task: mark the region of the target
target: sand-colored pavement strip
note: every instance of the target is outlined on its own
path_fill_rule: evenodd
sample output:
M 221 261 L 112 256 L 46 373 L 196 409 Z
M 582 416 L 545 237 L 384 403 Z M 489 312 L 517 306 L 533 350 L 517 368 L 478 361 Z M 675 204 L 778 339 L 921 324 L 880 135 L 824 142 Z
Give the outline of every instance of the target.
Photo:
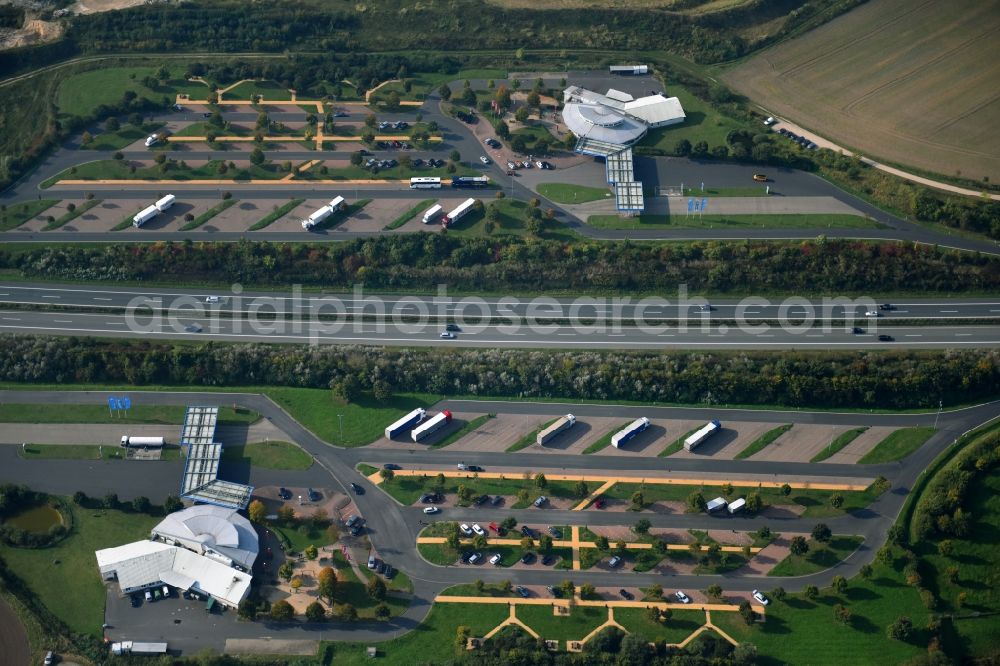
M 731 481 L 693 477 L 664 478 L 660 477 L 636 477 L 587 474 L 571 474 L 545 473 L 547 481 L 580 481 L 610 483 L 641 483 L 649 485 L 674 485 L 719 486 L 730 484 L 735 487 L 748 488 L 764 487 L 769 488 L 781 488 L 787 481 L 756 479 L 735 479 Z M 510 473 L 488 472 L 468 472 L 449 470 L 407 469 L 394 471 L 394 476 L 434 476 L 441 473 L 447 478 L 481 478 L 517 480 L 519 477 Z M 803 489 L 849 491 L 865 491 L 874 479 L 865 484 L 818 482 L 787 482 L 792 489 Z M 383 481 L 379 478 L 372 483 L 379 484 Z
M 580 539 L 579 534 L 579 526 L 571 526 L 571 538 L 574 545 L 572 549 L 572 570 L 577 571 L 581 569 L 579 546 Z
M 573 509 L 573 511 L 581 511 L 588 507 L 593 500 L 610 489 L 615 483 L 614 479 L 605 482 L 595 490 L 586 498 L 576 506 Z
M 738 612 L 739 606 L 731 604 L 686 604 L 661 601 L 591 600 L 583 600 L 577 595 L 572 601 L 573 606 L 586 606 L 620 608 L 644 608 L 655 607 L 660 609 L 683 610 L 697 610 L 727 612 Z M 435 603 L 503 604 L 516 605 L 529 605 L 570 606 L 570 599 L 554 599 L 510 597 L 487 597 L 452 595 L 439 595 L 434 599 Z M 752 607 L 756 613 L 764 614 L 764 607 L 755 603 Z
M 509 609 L 509 617 L 484 636 L 484 640 L 488 639 L 494 635 L 505 627 L 513 624 L 519 626 L 532 636 L 533 638 L 538 639 L 540 635 L 516 617 L 516 606 L 511 605 Z
M 553 547 L 590 548 L 597 548 L 596 543 L 592 541 L 579 541 L 579 527 L 573 526 L 573 540 L 553 540 Z M 489 544 L 515 546 L 520 545 L 521 540 L 509 538 L 489 538 Z M 447 537 L 417 537 L 417 544 L 443 544 L 447 542 Z M 653 548 L 653 544 L 642 542 L 625 543 L 627 549 L 634 550 L 647 550 Z M 668 550 L 691 551 L 691 544 L 664 544 Z M 743 546 L 721 546 L 721 552 L 743 552 Z M 763 549 L 759 547 L 751 547 L 751 552 L 756 553 Z M 708 546 L 702 546 L 700 550 L 707 550 Z M 463 539 L 464 542 L 470 539 Z
M 59 186 L 102 185 L 157 185 L 166 186 L 204 185 L 221 186 L 260 185 L 290 185 L 300 187 L 314 185 L 385 185 L 408 184 L 410 180 L 367 179 L 357 180 L 309 180 L 305 181 L 289 180 L 255 179 L 242 180 L 238 181 L 232 180 L 205 179 L 195 180 L 163 180 L 141 179 L 110 179 L 88 180 L 66 179 L 54 184 L 53 189 Z

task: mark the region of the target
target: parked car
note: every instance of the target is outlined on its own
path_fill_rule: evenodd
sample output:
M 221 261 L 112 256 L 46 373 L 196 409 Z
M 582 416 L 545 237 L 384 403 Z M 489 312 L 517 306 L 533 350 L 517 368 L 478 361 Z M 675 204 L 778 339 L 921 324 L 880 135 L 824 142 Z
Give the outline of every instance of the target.
M 513 170 L 517 168 L 517 165 L 510 161 L 508 161 L 507 164 L 508 169 Z
M 530 552 L 525 552 L 520 561 L 524 564 L 530 564 L 534 562 L 536 558 L 535 554 Z
M 536 161 L 535 164 L 536 167 L 540 169 L 544 169 L 543 163 L 540 161 Z
M 472 531 L 477 535 L 482 536 L 486 536 L 486 531 L 477 523 L 472 524 Z
M 375 570 L 377 566 L 377 559 L 374 554 L 370 554 L 367 564 L 367 568 L 371 570 Z
M 55 657 L 53 651 L 47 651 L 43 662 L 44 666 L 52 666 L 55 662 Z
M 469 469 L 468 468 L 465 463 L 461 462 L 456 465 L 456 469 L 459 471 L 466 471 Z
M 402 469 L 400 465 L 393 463 L 385 463 L 384 465 L 383 463 L 383 468 L 389 470 L 397 470 Z
M 473 533 L 471 529 L 468 524 L 463 523 L 458 527 L 461 533 L 466 536 L 472 536 Z
M 523 586 L 519 585 L 514 588 L 522 598 L 526 598 L 530 596 L 529 590 Z
M 543 496 L 539 496 L 533 503 L 535 507 L 540 507 L 547 503 L 548 501 L 547 497 Z
M 523 167 L 528 169 L 532 168 L 532 163 L 529 161 L 526 160 L 522 162 Z
M 628 600 L 630 600 L 634 599 L 634 595 L 630 592 L 624 588 L 619 590 L 619 595 Z
M 504 499 L 502 495 L 497 495 L 492 498 L 491 503 L 492 506 L 497 506 L 502 503 L 503 503 Z
M 759 182 L 766 182 L 768 181 L 768 177 L 764 174 L 754 174 L 753 176 L 753 180 Z
M 345 522 L 345 526 L 349 528 L 359 523 L 362 519 L 355 515 L 350 515 Z
M 130 595 L 130 603 L 133 608 L 141 606 L 142 601 L 141 597 L 136 594 L 132 594 L 134 595 Z
M 531 537 L 533 538 L 535 534 L 535 531 L 527 525 L 521 525 L 521 533 L 525 536 Z
M 145 600 L 148 602 L 152 602 L 154 599 L 152 592 L 150 590 L 146 590 L 144 594 Z
M 691 603 L 691 599 L 682 591 L 679 590 L 674 593 L 675 598 L 681 603 L 687 604 Z
M 476 472 L 480 472 L 484 471 L 483 468 L 477 465 L 467 465 L 467 471 Z
M 308 497 L 309 501 L 314 502 L 319 501 L 323 499 L 322 493 L 311 488 L 308 488 Z
M 363 524 L 358 523 L 350 531 L 351 536 L 355 537 L 360 536 L 363 531 Z
M 542 168 L 546 170 L 550 170 L 554 169 L 553 165 L 550 163 L 546 161 L 542 161 L 541 164 Z
M 595 506 L 597 509 L 601 509 L 605 508 L 606 504 L 606 500 L 602 498 L 598 498 L 595 502 Z
M 616 555 L 611 558 L 608 565 L 612 568 L 616 568 L 620 565 L 622 561 L 621 557 Z
M 484 156 L 482 156 L 479 158 L 483 165 L 488 165 L 492 162 L 491 161 L 488 157 Z
M 764 594 L 759 591 L 755 589 L 752 593 L 753 598 L 766 607 L 769 603 L 769 600 Z
M 468 551 L 463 553 L 460 559 L 463 564 L 469 563 L 474 554 L 470 551 Z
M 562 534 L 560 530 L 553 526 L 551 526 L 547 529 L 550 535 L 555 538 L 561 538 Z
M 551 596 L 556 597 L 560 597 L 561 595 L 561 591 L 560 591 L 556 588 L 550 585 L 551 586 L 546 586 L 546 589 Z
M 490 496 L 485 494 L 478 497 L 474 500 L 474 506 L 480 506 L 490 500 Z
M 283 500 L 288 500 L 292 498 L 292 494 L 291 491 L 284 487 L 280 487 L 278 494 L 279 498 Z
M 499 566 L 502 560 L 502 555 L 499 553 L 495 553 L 489 558 L 489 563 L 495 566 Z
M 423 513 L 428 515 L 432 515 L 441 512 L 439 508 L 435 506 L 430 506 L 423 509 Z

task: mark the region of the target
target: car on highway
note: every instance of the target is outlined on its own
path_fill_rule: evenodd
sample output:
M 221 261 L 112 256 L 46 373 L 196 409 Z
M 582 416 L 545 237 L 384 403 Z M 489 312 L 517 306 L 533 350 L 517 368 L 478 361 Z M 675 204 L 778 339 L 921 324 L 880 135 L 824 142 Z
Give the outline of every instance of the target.
M 492 162 L 491 161 L 488 157 L 484 156 L 482 156 L 479 158 L 483 165 L 488 165 Z
M 753 598 L 766 607 L 769 603 L 769 600 L 764 594 L 759 591 L 755 589 L 752 593 Z
M 548 500 L 546 496 L 539 496 L 533 503 L 535 507 L 539 507 L 539 508 L 548 502 Z
M 187 332 L 198 333 L 202 332 L 202 326 L 195 323 L 193 323 L 186 326 L 184 330 Z
M 883 311 L 891 311 L 895 309 L 895 306 L 889 303 L 884 303 L 879 305 L 879 309 Z
M 768 179 L 767 175 L 763 174 L 754 174 L 753 176 L 753 180 L 757 182 L 766 182 L 769 180 Z
M 333 117 L 348 117 L 348 113 L 344 111 L 337 111 L 333 113 Z
M 534 562 L 536 558 L 535 554 L 530 552 L 525 552 L 522 556 L 520 560 L 522 564 L 530 564 Z
M 877 310 L 867 310 L 866 309 L 865 316 L 875 318 L 879 318 L 881 315 L 879 311 Z
M 609 561 L 609 567 L 613 568 L 617 568 L 622 562 L 622 558 L 616 555 L 612 557 Z
M 680 603 L 687 604 L 691 603 L 691 598 L 682 591 L 678 590 L 674 594 L 675 597 Z
M 881 334 L 878 336 L 878 340 L 884 342 L 890 342 L 894 341 L 894 337 L 890 335 L 885 334 Z
M 351 482 L 350 486 L 352 490 L 355 494 L 360 495 L 364 494 L 364 489 L 359 484 Z M 315 499 L 311 501 L 316 501 Z
M 628 600 L 630 600 L 634 599 L 634 595 L 630 592 L 624 588 L 619 590 L 619 592 L 620 596 Z
M 857 335 L 863 334 L 865 333 L 865 329 L 856 326 L 852 328 L 852 334 Z
M 278 493 L 279 498 L 283 500 L 288 500 L 292 499 L 292 494 L 290 490 L 284 487 L 280 487 Z
M 489 558 L 489 563 L 495 566 L 499 566 L 502 560 L 502 555 L 499 553 L 495 553 Z
M 477 523 L 472 524 L 472 531 L 477 535 L 482 536 L 486 536 L 486 531 Z
M 529 590 L 523 586 L 519 585 L 514 588 L 522 598 L 526 598 L 530 596 Z
M 454 333 L 450 331 L 444 331 L 440 333 L 439 337 L 442 339 L 455 339 L 456 337 L 455 333 Z
M 466 536 L 472 536 L 473 533 L 471 529 L 467 524 L 463 523 L 458 527 L 461 533 Z
M 451 323 L 446 325 L 445 329 L 446 331 L 455 332 L 461 332 L 462 330 L 457 324 Z
M 712 305 L 710 304 L 702 304 L 698 306 L 699 311 L 704 312 L 710 312 L 714 309 Z
M 205 303 L 209 304 L 221 302 L 221 298 L 218 296 L 214 295 L 210 295 L 205 298 Z
M 440 508 L 433 506 L 423 508 L 423 513 L 428 515 L 432 515 L 440 512 Z
M 310 502 L 315 502 L 319 501 L 323 499 L 323 494 L 317 491 L 312 488 L 308 488 L 308 498 Z

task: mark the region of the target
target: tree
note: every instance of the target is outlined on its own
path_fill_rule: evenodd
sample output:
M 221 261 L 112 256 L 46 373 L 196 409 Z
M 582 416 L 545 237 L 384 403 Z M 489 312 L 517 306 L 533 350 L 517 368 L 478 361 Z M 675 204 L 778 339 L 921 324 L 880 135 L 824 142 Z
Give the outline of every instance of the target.
M 368 580 L 366 587 L 367 591 L 370 597 L 375 600 L 380 601 L 385 598 L 387 590 L 386 586 L 381 577 L 374 576 Z
M 573 582 L 569 580 L 564 580 L 559 584 L 559 589 L 563 596 L 569 599 L 573 598 L 575 591 L 575 586 Z
M 850 625 L 852 618 L 852 613 L 850 609 L 840 603 L 834 605 L 834 615 L 836 620 L 846 625 Z
M 116 493 L 108 493 L 102 500 L 102 504 L 104 508 L 109 509 L 117 509 L 119 506 L 119 501 L 118 497 Z
M 336 591 L 337 579 L 335 570 L 331 567 L 327 566 L 320 570 L 317 576 L 317 591 L 320 597 L 325 598 L 331 605 Z
M 595 540 L 595 547 L 602 551 L 606 551 L 610 549 L 608 538 L 600 534 Z
M 385 100 L 385 104 L 386 108 L 392 111 L 398 110 L 400 106 L 400 98 L 399 94 L 395 91 L 390 91 Z
M 949 557 L 953 554 L 954 550 L 954 545 L 953 541 L 949 539 L 945 539 L 938 543 L 938 552 L 941 556 L 945 557 Z
M 795 555 L 801 556 L 806 554 L 809 550 L 809 546 L 804 537 L 800 536 L 794 536 L 790 543 L 790 552 Z
M 334 608 L 333 614 L 335 618 L 343 622 L 352 622 L 357 620 L 358 616 L 356 608 L 350 604 L 342 604 Z
M 377 119 L 375 114 L 370 113 L 366 115 L 364 122 L 365 126 L 369 128 L 375 128 L 377 125 Z
M 445 101 L 450 100 L 452 93 L 451 89 L 446 83 L 442 83 L 438 90 L 440 97 Z
M 168 495 L 164 502 L 164 509 L 165 513 L 172 513 L 181 509 L 183 505 L 178 497 L 172 495 Z
M 587 483 L 582 480 L 575 485 L 574 490 L 575 496 L 580 499 L 583 499 L 589 496 L 590 492 Z
M 292 524 L 295 520 L 295 516 L 294 507 L 287 505 L 283 505 L 277 509 L 276 513 L 278 521 L 283 524 L 288 525 Z
M 266 160 L 265 154 L 259 147 L 255 147 L 250 153 L 249 160 L 253 165 L 258 166 L 262 165 Z
M 81 136 L 81 144 L 86 146 L 93 142 L 93 138 L 92 134 L 88 131 L 84 131 Z
M 256 129 L 265 130 L 269 127 L 270 123 L 269 116 L 263 111 L 258 113 L 255 125 Z
M 811 535 L 814 540 L 821 543 L 826 543 L 830 541 L 832 533 L 829 527 L 823 523 L 817 523 L 812 530 Z
M 662 584 L 656 583 L 646 589 L 646 596 L 651 599 L 658 600 L 663 598 L 663 589 Z
M 840 575 L 835 575 L 831 582 L 831 586 L 837 593 L 842 594 L 846 593 L 848 586 L 847 580 L 844 576 Z
M 270 612 L 270 617 L 276 621 L 290 621 L 294 616 L 295 612 L 290 603 L 283 599 L 281 599 L 272 604 Z
M 838 493 L 834 493 L 836 494 L 831 495 L 829 499 L 830 505 L 834 508 L 841 508 L 844 502 L 844 496 Z
M 257 607 L 257 603 L 252 597 L 246 597 L 238 604 L 238 617 L 244 619 L 252 621 L 257 619 L 257 615 L 258 611 Z
M 253 500 L 248 507 L 248 514 L 251 521 L 260 524 L 264 522 L 267 511 L 266 506 L 259 500 Z
M 472 542 L 473 547 L 478 550 L 485 549 L 488 545 L 488 540 L 486 536 L 477 534 L 473 537 Z
M 527 102 L 528 106 L 535 108 L 539 108 L 541 101 L 540 96 L 537 90 L 533 90 L 527 94 Z
M 633 531 L 637 534 L 648 534 L 651 524 L 648 519 L 643 518 L 638 520 L 633 527 Z
M 538 542 L 538 547 L 540 551 L 545 552 L 550 551 L 553 547 L 553 540 L 551 536 L 543 533 L 539 535 Z
M 779 601 L 784 600 L 786 596 L 786 592 L 783 587 L 778 586 L 771 590 L 770 595 L 773 598 Z
M 540 473 L 534 477 L 534 482 L 535 486 L 539 489 L 545 489 L 547 485 L 547 480 L 544 474 Z
M 750 602 L 744 599 L 739 605 L 739 612 L 744 621 L 748 626 L 753 624 L 756 619 L 756 614 L 754 611 Z
M 635 491 L 631 497 L 631 501 L 632 507 L 637 508 L 641 508 L 645 506 L 644 494 L 640 491 Z
M 528 120 L 529 114 L 527 107 L 521 106 L 515 111 L 515 120 L 520 123 L 524 123 Z
M 346 403 L 353 403 L 357 401 L 361 395 L 361 387 L 360 382 L 356 376 L 352 374 L 348 374 L 338 381 L 331 381 L 331 389 L 335 397 Z M 360 153 L 357 153 L 359 157 L 359 163 L 361 158 Z
M 452 150 L 449 155 L 450 162 L 456 163 L 460 162 L 461 156 L 458 150 Z
M 763 501 L 759 492 L 755 491 L 748 494 L 746 502 L 746 509 L 748 513 L 753 514 L 759 513 L 763 507 Z
M 321 508 L 318 508 L 314 510 L 309 519 L 314 529 L 319 530 L 327 526 L 330 521 L 329 516 L 325 509 Z
M 461 98 L 461 102 L 466 105 L 471 107 L 476 104 L 477 98 L 475 92 L 470 88 L 464 88 L 462 92 Z
M 290 561 L 286 561 L 279 567 L 278 572 L 278 576 L 284 580 L 289 581 L 292 577 L 294 571 L 292 563 Z
M 169 80 L 170 76 L 169 70 L 164 66 L 160 66 L 154 73 L 155 78 L 162 84 L 166 83 Z
M 786 483 L 781 486 L 781 491 L 782 495 L 786 496 L 786 497 L 790 495 L 792 489 L 790 485 Z
M 706 506 L 706 502 L 702 494 L 698 492 L 693 492 L 687 496 L 686 501 L 688 508 L 693 511 L 700 512 L 704 511 Z
M 513 516 L 509 516 L 502 521 L 500 525 L 501 529 L 505 531 L 512 530 L 517 524 L 517 520 Z
M 311 622 L 320 622 L 326 620 L 326 612 L 323 606 L 317 601 L 312 601 L 307 607 L 305 611 L 306 618 Z
M 383 621 L 388 619 L 391 615 L 391 610 L 389 606 L 383 602 L 378 605 L 374 610 L 374 614 L 376 618 Z
M 593 597 L 596 593 L 595 587 L 590 583 L 585 583 L 579 587 L 580 593 L 580 597 L 583 599 L 587 599 Z
M 120 128 L 120 123 L 117 118 L 113 117 L 109 117 L 105 123 L 105 128 L 107 132 L 117 132 Z
M 873 567 L 869 564 L 865 564 L 860 567 L 859 573 L 863 579 L 867 580 L 871 578 L 873 574 Z
M 715 599 L 721 599 L 723 591 L 720 585 L 713 583 L 706 588 L 705 592 L 708 597 Z
M 72 497 L 74 504 L 81 506 L 87 502 L 89 498 L 83 491 L 76 491 Z
M 901 616 L 888 626 L 887 631 L 887 636 L 892 639 L 903 641 L 909 640 L 913 632 L 913 625 L 910 618 L 905 616 Z
M 384 482 L 391 482 L 395 475 L 393 470 L 388 468 L 382 468 L 379 472 L 380 476 Z
M 676 142 L 673 153 L 678 156 L 688 156 L 691 152 L 691 144 L 689 140 L 685 139 L 681 139 Z
M 485 589 L 485 585 L 484 580 L 478 579 L 474 581 L 474 587 L 478 593 L 482 593 Z
M 307 559 L 311 560 L 315 560 L 318 556 L 318 550 L 316 546 L 310 543 L 304 550 L 304 554 Z
M 524 550 L 529 550 L 533 548 L 534 542 L 532 538 L 528 536 L 523 536 L 520 542 L 521 548 Z
M 819 592 L 818 587 L 814 585 L 807 585 L 804 589 L 804 595 L 809 599 L 817 599 Z
M 140 513 L 147 513 L 151 506 L 150 500 L 144 496 L 136 496 L 132 501 L 132 507 L 135 512 Z
M 369 128 L 362 131 L 361 138 L 362 142 L 370 146 L 374 143 L 375 139 L 374 131 Z

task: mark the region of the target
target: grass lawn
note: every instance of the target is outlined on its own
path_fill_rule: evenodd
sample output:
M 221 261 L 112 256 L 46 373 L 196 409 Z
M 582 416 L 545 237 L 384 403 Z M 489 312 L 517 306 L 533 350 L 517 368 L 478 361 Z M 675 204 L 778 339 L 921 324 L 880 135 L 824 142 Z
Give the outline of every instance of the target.
M 542 125 L 527 125 L 511 132 L 511 141 L 515 137 L 520 137 L 524 140 L 527 153 L 532 153 L 535 145 L 539 138 L 546 137 L 550 140 L 550 145 L 557 144 L 557 139 Z M 529 123 L 534 122 L 529 119 Z
M 790 554 L 769 572 L 768 576 L 800 576 L 825 570 L 840 562 L 856 550 L 864 539 L 859 536 L 835 536 L 827 543 L 821 543 L 812 539 L 808 539 L 809 551 L 803 556 Z
M 442 566 L 447 566 L 455 563 L 459 558 L 460 552 L 453 549 L 446 544 L 434 544 L 422 543 L 416 545 L 420 555 L 430 563 Z
M 565 498 L 575 498 L 575 482 L 549 481 L 545 489 L 538 489 L 533 479 L 525 479 L 513 474 L 510 478 L 502 479 L 497 478 L 445 477 L 443 489 L 444 493 L 457 493 L 459 486 L 463 485 L 471 489 L 474 498 L 483 494 L 513 496 L 521 489 L 528 489 L 529 497 L 525 502 L 518 501 L 509 507 L 513 509 L 528 507 L 540 495 Z M 422 494 L 438 488 L 435 475 L 415 476 L 397 476 L 390 481 L 381 483 L 379 487 L 402 504 L 409 505 L 417 501 Z
M 614 215 L 596 215 L 588 217 L 587 224 L 597 229 L 700 229 L 723 228 L 818 229 L 827 228 L 882 228 L 883 225 L 860 216 L 847 214 L 798 214 L 746 215 L 692 215 L 691 217 L 648 214 L 630 218 L 625 218 Z
M 554 616 L 552 606 L 542 605 L 523 605 L 516 608 L 517 617 L 537 632 L 542 639 L 566 641 L 582 639 L 608 619 L 608 613 L 606 608 L 598 606 L 574 606 L 568 616 Z
M 126 416 L 118 416 L 121 412 L 111 413 L 106 404 L 84 405 L 59 405 L 57 410 L 46 404 L 0 404 L 0 423 L 47 423 L 70 424 L 81 423 L 108 424 L 112 423 L 178 425 L 182 424 L 186 408 L 182 406 L 158 406 L 137 404 L 142 398 L 138 396 Z M 231 407 L 219 407 L 219 425 L 249 424 L 259 419 L 259 415 L 249 410 L 242 409 L 235 410 Z
M 306 520 L 296 525 L 280 525 L 272 524 L 268 527 L 283 540 L 287 542 L 285 548 L 301 554 L 308 545 L 313 545 L 318 548 L 331 544 L 331 539 L 324 528 L 315 528 L 310 521 Z
M 514 452 L 522 450 L 536 443 L 538 433 L 539 433 L 548 427 L 558 419 L 553 419 L 544 423 L 543 425 L 526 435 L 510 446 L 504 451 L 509 452 Z
M 929 439 L 937 431 L 932 427 L 914 427 L 895 431 L 889 435 L 858 461 L 859 464 L 874 464 L 901 460 L 915 451 Z
M 489 415 L 482 415 L 470 421 L 461 427 L 440 440 L 429 446 L 430 449 L 438 449 L 446 447 L 456 442 L 488 421 L 493 416 Z
M 435 603 L 425 620 L 411 631 L 398 638 L 377 644 L 377 663 L 392 666 L 413 666 L 417 654 L 419 662 L 442 665 L 450 663 L 459 655 L 454 646 L 454 637 L 458 626 L 468 626 L 472 636 L 483 636 L 506 619 L 510 612 L 505 604 L 487 604 Z M 324 663 L 334 663 L 340 666 L 361 666 L 373 663 L 365 652 L 370 642 L 336 642 L 321 644 L 320 654 L 324 656 Z
M 701 611 L 684 611 L 672 610 L 672 618 L 665 622 L 658 622 L 650 619 L 646 609 L 634 608 L 616 608 L 614 612 L 615 619 L 631 633 L 638 634 L 650 642 L 663 640 L 669 643 L 679 643 L 705 623 L 705 614 Z M 716 613 L 713 618 L 717 617 L 720 613 Z
M 0 555 L 16 575 L 23 579 L 40 601 L 74 631 L 99 635 L 104 618 L 105 593 L 94 558 L 94 551 L 147 538 L 152 527 L 162 519 L 142 514 L 125 513 L 113 510 L 88 510 L 73 506 L 74 529 L 71 535 L 55 546 L 41 550 L 14 548 L 0 543 Z
M 204 99 L 209 93 L 209 88 L 201 83 L 187 81 L 183 78 L 186 64 L 166 65 L 171 77 L 168 81 L 151 89 L 141 83 L 142 79 L 153 75 L 158 67 L 151 66 L 127 67 L 105 67 L 71 75 L 60 84 L 55 100 L 61 114 L 88 116 L 94 113 L 100 104 L 114 104 L 120 101 L 127 90 L 134 91 L 138 96 L 159 103 L 165 95 L 172 101 L 178 93 L 185 93 L 196 99 Z
M 426 98 L 428 92 L 437 90 L 441 83 L 467 79 L 502 79 L 506 77 L 506 71 L 497 69 L 471 69 L 462 70 L 456 74 L 450 74 L 438 72 L 428 73 L 416 73 L 407 77 L 411 84 L 410 92 L 406 92 L 402 82 L 390 82 L 378 88 L 371 96 L 371 102 L 376 103 L 383 100 L 392 90 L 397 93 L 402 101 L 420 101 Z M 460 89 L 452 92 L 461 93 Z
M 797 504 L 806 507 L 802 516 L 808 518 L 840 516 L 847 512 L 862 509 L 870 504 L 879 495 L 872 487 L 864 491 L 842 492 L 807 489 L 792 489 L 788 497 L 781 495 L 781 488 L 760 488 L 759 492 L 765 506 Z M 642 491 L 645 508 L 655 501 L 685 501 L 688 495 L 697 490 L 708 500 L 716 496 L 724 496 L 721 485 L 701 486 L 655 484 L 617 483 L 604 493 L 605 498 L 631 501 L 632 494 L 637 491 Z M 725 497 L 730 500 L 745 496 L 757 488 L 734 488 L 733 494 Z M 838 509 L 831 506 L 828 499 L 835 494 L 840 494 L 844 499 L 843 505 Z
M 90 199 L 76 207 L 73 211 L 69 211 L 44 227 L 42 231 L 51 231 L 63 227 L 71 221 L 79 217 L 99 204 L 103 201 L 99 199 Z
M 368 594 L 366 587 L 368 572 L 361 562 L 361 570 L 367 579 L 361 581 L 340 552 L 333 552 L 332 563 L 337 573 L 337 583 L 334 598 L 335 603 L 350 603 L 357 609 L 359 618 L 369 619 L 374 618 L 374 610 L 381 602 L 371 598 Z M 396 616 L 404 612 L 409 605 L 409 600 L 393 595 L 387 595 L 383 601 L 391 608 L 391 616 Z
M 416 408 L 432 405 L 440 400 L 440 396 L 428 394 L 398 394 L 385 404 L 377 402 L 368 394 L 363 394 L 356 403 L 343 404 L 333 399 L 329 390 L 285 387 L 268 387 L 267 394 L 293 417 L 319 437 L 335 445 L 349 447 L 364 446 L 383 436 L 385 427 Z
M 89 144 L 82 145 L 80 149 L 87 150 L 109 151 L 121 149 L 141 139 L 143 140 L 163 126 L 163 123 L 153 122 L 144 124 L 140 127 L 125 125 L 115 132 L 105 132 L 95 136 Z
M 698 431 L 701 427 L 697 427 L 690 430 L 662 450 L 658 455 L 658 457 L 666 457 L 678 452 L 683 449 L 684 441 L 691 435 Z
M 254 136 L 254 131 L 244 126 L 232 124 L 228 127 L 213 124 L 206 121 L 199 121 L 186 126 L 174 133 L 174 136 L 181 137 L 192 137 L 205 136 L 211 132 L 218 136 L 229 136 L 250 137 Z M 267 136 L 268 132 L 262 132 Z
M 586 448 L 583 452 L 583 454 L 592 454 L 602 450 L 611 444 L 611 440 L 612 436 L 629 425 L 632 421 L 628 421 L 609 431 L 604 435 Z
M 227 199 L 222 201 L 198 216 L 190 222 L 184 224 L 181 228 L 182 232 L 198 228 L 217 215 L 240 201 L 236 199 Z
M 41 199 L 41 200 L 29 201 L 7 206 L 4 210 L 0 211 L 0 231 L 6 231 L 14 229 L 20 226 L 59 202 L 58 200 Z
M 18 448 L 18 455 L 27 459 L 89 459 L 94 460 L 103 459 L 107 460 L 116 459 L 125 460 L 125 453 L 121 447 L 110 444 L 101 445 L 95 444 L 80 444 L 72 445 L 50 444 L 28 444 L 23 450 Z
M 279 206 L 252 225 L 247 229 L 253 231 L 263 229 L 287 214 L 306 200 L 304 199 L 292 199 L 284 204 Z
M 411 220 L 420 213 L 430 208 L 438 199 L 427 199 L 420 202 L 399 216 L 389 224 L 384 227 L 384 230 L 393 230 L 402 226 Z
M 287 88 L 272 80 L 264 80 L 260 81 L 247 81 L 240 83 L 222 95 L 222 100 L 251 100 L 253 96 L 262 95 L 264 103 L 275 101 L 291 101 L 291 94 Z
M 280 470 L 304 470 L 309 468 L 313 462 L 311 456 L 295 444 L 282 441 L 271 441 L 249 443 L 243 446 L 224 446 L 222 460 L 228 462 L 249 462 L 252 466 Z
M 782 435 L 792 428 L 792 424 L 784 424 L 763 434 L 734 456 L 735 459 L 745 459 L 759 452 L 772 443 Z
M 465 236 L 484 237 L 499 235 L 530 236 L 527 226 L 527 213 L 529 204 L 523 201 L 505 198 L 492 201 L 484 199 L 483 204 L 498 206 L 499 215 L 491 233 L 487 233 L 485 214 L 470 213 L 449 227 L 448 232 Z M 539 236 L 544 239 L 571 241 L 579 237 L 560 222 L 543 218 Z
M 557 203 L 564 204 L 583 203 L 612 197 L 609 188 L 597 188 L 577 185 L 557 183 L 543 183 L 538 185 L 537 190 L 539 194 Z
M 133 172 L 128 160 L 103 159 L 81 164 L 65 170 L 43 182 L 40 187 L 47 188 L 63 180 L 100 180 L 104 179 L 121 180 L 171 180 L 182 181 L 220 178 L 218 171 L 221 160 L 213 160 L 203 165 L 195 167 L 173 164 L 164 172 L 160 165 L 140 166 Z M 240 177 L 278 180 L 286 174 L 277 171 L 277 165 L 266 165 L 236 172 Z
M 844 448 L 869 428 L 866 427 L 858 427 L 845 432 L 838 436 L 825 448 L 814 456 L 810 461 L 813 463 L 825 460 Z

